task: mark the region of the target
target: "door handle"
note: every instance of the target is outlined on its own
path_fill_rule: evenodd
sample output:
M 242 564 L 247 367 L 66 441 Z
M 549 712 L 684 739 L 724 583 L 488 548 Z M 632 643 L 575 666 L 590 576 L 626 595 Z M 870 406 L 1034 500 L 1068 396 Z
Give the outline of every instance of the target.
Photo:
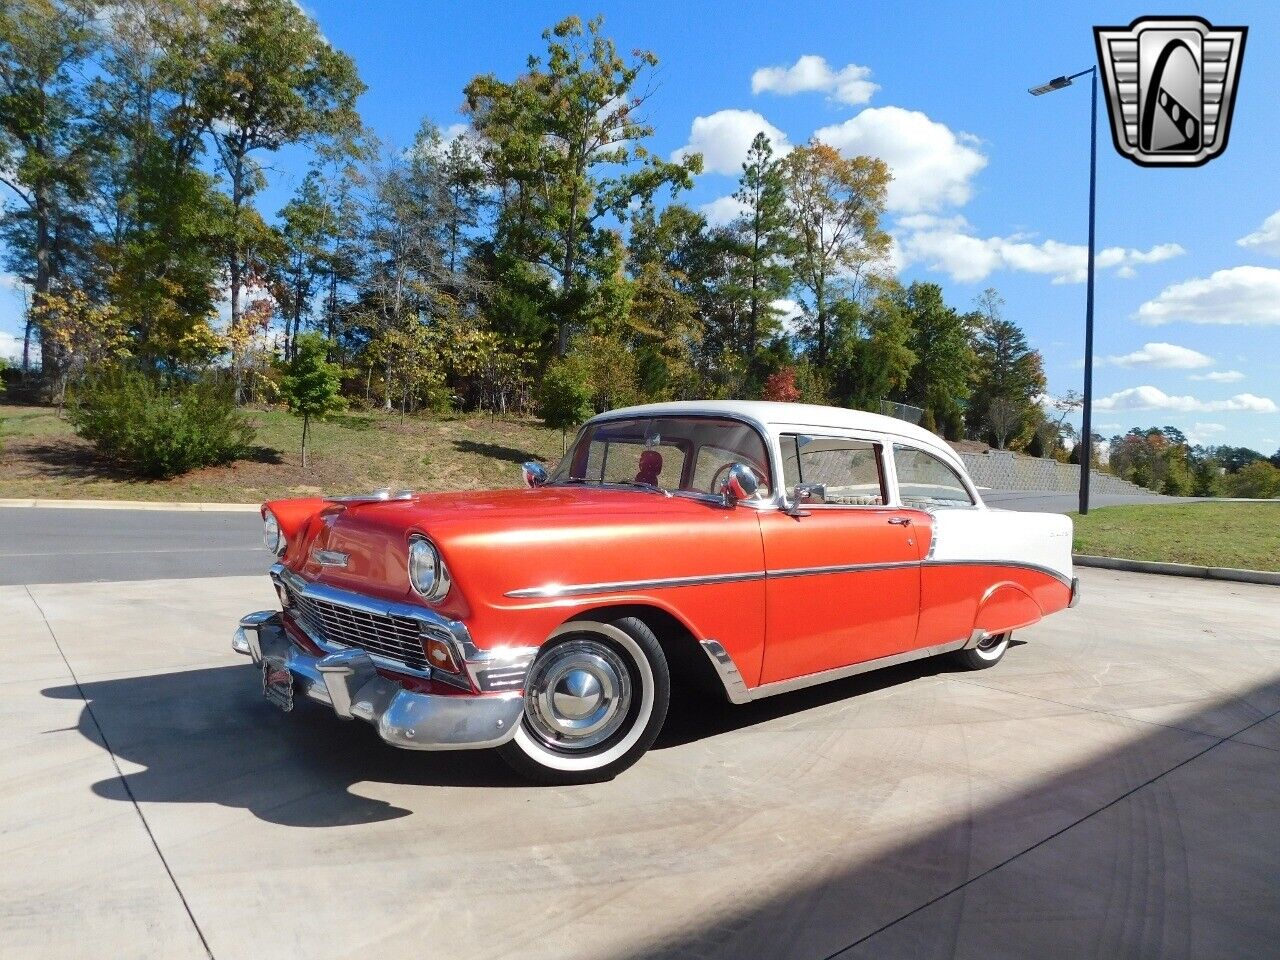
M 908 518 L 904 517 L 891 517 L 887 522 L 894 525 L 905 526 L 910 525 L 912 521 Z

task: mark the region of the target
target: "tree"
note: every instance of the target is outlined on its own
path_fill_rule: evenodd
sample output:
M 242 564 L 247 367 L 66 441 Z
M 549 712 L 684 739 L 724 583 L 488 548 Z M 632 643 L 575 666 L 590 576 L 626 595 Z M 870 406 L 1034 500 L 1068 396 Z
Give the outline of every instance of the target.
M 284 353 L 286 358 L 293 356 L 293 342 L 301 331 L 303 319 L 309 314 L 313 300 L 327 268 L 327 247 L 336 226 L 336 216 L 325 196 L 322 180 L 316 171 L 310 171 L 293 197 L 280 212 L 283 252 L 280 287 L 285 314 Z
M 339 365 L 328 362 L 326 358 L 330 343 L 317 332 L 307 332 L 297 336 L 293 357 L 283 363 L 281 369 L 280 392 L 291 413 L 303 419 L 301 446 L 302 466 L 308 467 L 308 444 L 311 420 L 323 418 L 346 407 L 346 403 L 340 394 L 342 369 Z
M 83 227 L 83 205 L 93 144 L 86 101 L 79 79 L 99 41 L 94 22 L 96 4 L 89 0 L 15 0 L 0 6 L 0 183 L 7 187 L 19 206 L 3 218 L 10 253 L 9 264 L 32 288 L 31 306 L 37 309 L 53 290 L 76 246 L 71 237 Z M 44 343 L 44 330 L 38 319 L 33 326 L 42 348 L 42 367 L 46 375 L 58 376 L 62 359 L 55 343 Z M 30 329 L 24 343 L 23 370 L 30 365 Z
M 865 305 L 852 300 L 838 300 L 832 307 L 832 330 L 830 360 L 835 399 L 858 408 L 879 410 L 880 401 L 901 396 L 918 361 L 910 345 L 912 337 L 911 319 L 907 306 L 907 292 L 895 281 L 875 278 L 869 286 L 869 296 Z
M 801 393 L 796 382 L 796 369 L 790 366 L 786 366 L 772 374 L 767 378 L 762 394 L 762 399 L 777 402 L 798 402 L 801 398 Z
M 526 72 L 510 84 L 488 74 L 474 78 L 464 90 L 472 124 L 485 143 L 484 157 L 490 177 L 500 193 L 495 242 L 499 253 L 535 266 L 555 279 L 556 353 L 566 355 L 573 334 L 582 331 L 593 282 L 610 273 L 601 263 L 601 229 L 604 220 L 625 219 L 631 206 L 651 198 L 661 187 L 689 188 L 702 163 L 698 154 L 672 164 L 650 154 L 643 144 L 654 132 L 635 115 L 646 99 L 635 91 L 641 73 L 656 66 L 657 58 L 649 51 L 635 51 L 630 62 L 619 55 L 613 41 L 601 34 L 602 17 L 585 23 L 572 15 L 545 32 L 546 58 L 530 57 Z
M 1015 437 L 1022 429 L 1035 424 L 1038 398 L 1044 393 L 1046 383 L 1041 355 L 1030 347 L 1022 330 L 1013 322 L 1003 318 L 998 311 L 1002 302 L 994 290 L 988 290 L 980 300 L 982 321 L 977 337 L 978 377 L 974 395 L 976 416 L 971 417 L 971 426 L 979 430 L 985 425 L 990 426 L 989 415 L 995 400 L 1007 401 L 1013 406 L 1010 415 L 1017 421 L 1008 436 Z
M 537 411 L 547 428 L 562 430 L 562 456 L 566 448 L 567 430 L 584 422 L 596 413 L 592 404 L 592 392 L 586 371 L 580 361 L 571 357 L 555 361 L 548 369 L 543 379 L 539 390 Z
M 880 226 L 890 174 L 883 160 L 865 156 L 843 158 L 833 147 L 814 141 L 791 152 L 782 163 L 796 246 L 792 266 L 799 282 L 810 294 L 816 364 L 825 367 L 828 342 L 827 331 L 830 303 L 837 292 L 855 285 L 868 265 L 885 257 L 891 238 Z
M 230 224 L 225 250 L 231 328 L 240 326 L 241 286 L 253 270 L 252 254 L 260 233 L 247 205 L 265 183 L 264 172 L 254 156 L 261 151 L 273 152 L 293 143 L 323 141 L 351 151 L 360 126 L 354 103 L 364 89 L 351 58 L 331 48 L 313 21 L 291 0 L 241 0 L 213 5 L 209 13 L 211 25 L 208 49 L 203 52 L 196 105 L 215 146 L 219 165 L 229 184 Z
M 744 162 L 738 188 L 733 197 L 743 206 L 743 212 L 733 225 L 742 245 L 741 269 L 745 276 L 743 281 L 749 314 L 746 337 L 740 348 L 748 358 L 753 358 L 764 336 L 772 333 L 772 301 L 785 297 L 792 283 L 792 275 L 787 256 L 794 246 L 788 224 L 786 189 L 781 163 L 775 159 L 770 139 L 763 131 L 754 137 Z
M 1022 427 L 1024 410 L 1010 397 L 997 395 L 991 399 L 986 412 L 986 422 L 995 438 L 997 449 L 1003 450 L 1010 436 L 1016 433 Z
M 941 287 L 936 284 L 916 282 L 907 289 L 904 306 L 909 320 L 911 335 L 907 345 L 916 357 L 905 391 L 908 402 L 931 411 L 950 439 L 960 439 L 960 431 L 954 427 L 961 418 L 971 395 L 978 360 L 969 339 L 969 329 L 965 319 L 943 301 Z

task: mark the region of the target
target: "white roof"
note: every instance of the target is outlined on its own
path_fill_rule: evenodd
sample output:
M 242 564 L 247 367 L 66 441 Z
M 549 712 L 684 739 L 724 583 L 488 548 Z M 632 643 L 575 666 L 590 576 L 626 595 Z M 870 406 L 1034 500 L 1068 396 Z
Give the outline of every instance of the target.
M 595 419 L 625 416 L 665 416 L 699 414 L 710 415 L 725 415 L 748 419 L 774 432 L 785 432 L 795 427 L 866 431 L 907 439 L 918 445 L 940 452 L 953 463 L 961 462 L 953 449 L 943 440 L 931 432 L 902 420 L 868 412 L 822 405 L 784 402 L 727 400 L 723 401 L 683 401 L 649 404 L 612 410 Z

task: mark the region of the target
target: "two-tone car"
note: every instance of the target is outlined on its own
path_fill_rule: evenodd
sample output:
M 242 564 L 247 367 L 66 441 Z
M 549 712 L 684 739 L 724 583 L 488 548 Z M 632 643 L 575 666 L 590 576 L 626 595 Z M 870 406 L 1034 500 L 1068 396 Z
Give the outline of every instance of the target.
M 239 624 L 232 647 L 258 664 L 264 695 L 287 711 L 302 697 L 326 706 L 341 718 L 368 721 L 389 744 L 415 750 L 495 749 L 517 771 L 542 782 L 585 782 L 609 778 L 636 762 L 653 743 L 666 717 L 673 678 L 740 703 L 919 658 L 947 654 L 959 668 L 986 669 L 1005 656 L 1012 633 L 1076 602 L 1071 521 L 1064 516 L 988 509 L 952 448 L 930 432 L 902 421 L 862 412 L 805 404 L 725 401 L 664 403 L 614 410 L 588 421 L 554 471 L 526 463 L 524 489 L 424 494 L 407 491 L 269 502 L 262 510 L 280 609 L 249 614 Z

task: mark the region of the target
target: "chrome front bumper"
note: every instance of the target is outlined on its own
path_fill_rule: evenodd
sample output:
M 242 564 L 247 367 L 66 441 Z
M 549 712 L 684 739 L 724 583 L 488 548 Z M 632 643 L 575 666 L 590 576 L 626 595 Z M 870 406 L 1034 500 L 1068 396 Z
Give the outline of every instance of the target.
M 260 664 L 266 659 L 290 672 L 296 690 L 315 701 L 330 706 L 340 719 L 361 719 L 374 725 L 382 739 L 397 747 L 419 750 L 479 749 L 499 746 L 513 737 L 524 709 L 523 693 L 517 690 L 475 695 L 439 695 L 411 691 L 378 673 L 372 658 L 362 650 L 346 649 L 320 656 L 310 654 L 293 644 L 285 633 L 279 611 L 263 611 L 243 617 L 232 639 L 232 649 Z

